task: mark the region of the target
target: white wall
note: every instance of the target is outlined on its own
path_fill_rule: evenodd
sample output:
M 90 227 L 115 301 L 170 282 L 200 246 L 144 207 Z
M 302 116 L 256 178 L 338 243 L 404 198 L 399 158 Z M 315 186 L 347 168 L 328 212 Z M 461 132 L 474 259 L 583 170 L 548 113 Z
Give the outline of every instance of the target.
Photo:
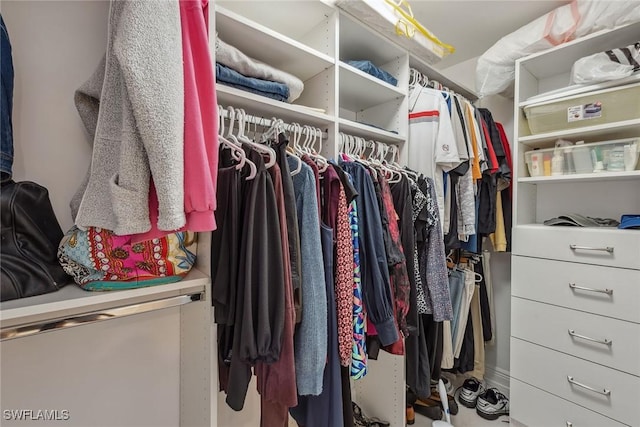
M 47 188 L 56 215 L 63 231 L 68 230 L 72 224 L 69 202 L 85 175 L 91 159 L 91 146 L 74 104 L 74 91 L 92 75 L 106 49 L 109 2 L 104 1 L 2 1 L 2 11 L 11 41 L 15 76 L 13 119 L 14 150 L 14 181 L 33 181 Z
M 496 386 L 508 394 L 510 362 L 510 312 L 511 282 L 511 253 L 495 253 L 491 252 L 490 256 L 491 276 L 493 288 L 495 306 L 496 326 L 494 333 L 494 342 L 485 347 L 485 359 L 486 373 L 485 378 L 492 386 Z M 479 101 L 479 106 L 490 109 L 495 120 L 503 124 L 511 145 L 513 147 L 514 138 L 513 121 L 513 100 L 498 95 L 486 97 Z M 446 69 L 442 70 L 447 76 L 475 90 L 475 70 L 478 58 L 473 58 Z

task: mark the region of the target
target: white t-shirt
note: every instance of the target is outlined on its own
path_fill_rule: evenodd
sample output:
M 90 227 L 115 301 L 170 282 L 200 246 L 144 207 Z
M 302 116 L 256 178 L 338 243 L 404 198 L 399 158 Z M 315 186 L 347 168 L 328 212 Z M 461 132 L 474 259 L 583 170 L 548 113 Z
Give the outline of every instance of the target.
M 443 172 L 447 172 L 457 167 L 461 162 L 447 104 L 441 92 L 431 89 L 417 86 L 410 95 L 409 134 L 408 152 L 409 156 L 409 167 L 429 177 L 433 178 L 436 192 L 441 224 L 444 226 L 449 221 L 445 211 L 445 196 L 443 178 Z

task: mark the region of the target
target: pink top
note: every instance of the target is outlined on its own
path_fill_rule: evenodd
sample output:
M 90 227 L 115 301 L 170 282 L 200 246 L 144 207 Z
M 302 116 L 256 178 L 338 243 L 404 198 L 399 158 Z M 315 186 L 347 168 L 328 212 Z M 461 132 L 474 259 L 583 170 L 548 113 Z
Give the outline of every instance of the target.
M 217 173 L 218 165 L 217 104 L 215 90 L 215 77 L 208 39 L 208 0 L 180 0 L 180 12 L 182 31 L 184 78 L 184 196 L 186 224 L 180 231 L 188 230 L 195 232 L 211 231 L 216 229 L 215 217 Z M 170 233 L 157 229 L 158 203 L 153 184 L 150 190 L 149 204 L 152 229 L 148 232 L 133 236 L 135 241 L 152 239 Z

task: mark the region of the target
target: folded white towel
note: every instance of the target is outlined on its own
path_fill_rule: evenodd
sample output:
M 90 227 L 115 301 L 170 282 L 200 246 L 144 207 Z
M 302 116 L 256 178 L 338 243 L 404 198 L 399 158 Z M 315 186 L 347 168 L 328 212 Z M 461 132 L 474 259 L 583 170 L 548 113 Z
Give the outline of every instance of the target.
M 288 100 L 289 104 L 299 98 L 304 88 L 304 82 L 295 76 L 254 59 L 248 56 L 233 46 L 226 43 L 217 36 L 216 43 L 216 51 L 215 58 L 216 62 L 220 63 L 246 76 L 282 83 L 288 86 L 290 94 Z

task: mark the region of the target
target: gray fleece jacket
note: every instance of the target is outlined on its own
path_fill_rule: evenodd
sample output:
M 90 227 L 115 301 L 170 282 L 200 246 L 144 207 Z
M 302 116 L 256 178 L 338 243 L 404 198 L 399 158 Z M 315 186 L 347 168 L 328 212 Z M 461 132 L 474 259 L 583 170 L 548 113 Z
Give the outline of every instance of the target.
M 183 173 L 184 91 L 179 3 L 175 0 L 143 1 L 111 1 L 106 59 L 102 61 L 94 75 L 76 92 L 75 99 L 78 110 L 93 142 L 93 154 L 88 178 L 82 184 L 71 204 L 75 223 L 81 227 L 94 226 L 111 230 L 120 235 L 147 232 L 151 227 L 149 216 L 149 185 L 152 178 L 157 191 L 159 206 L 158 228 L 162 230 L 175 230 L 185 225 Z

